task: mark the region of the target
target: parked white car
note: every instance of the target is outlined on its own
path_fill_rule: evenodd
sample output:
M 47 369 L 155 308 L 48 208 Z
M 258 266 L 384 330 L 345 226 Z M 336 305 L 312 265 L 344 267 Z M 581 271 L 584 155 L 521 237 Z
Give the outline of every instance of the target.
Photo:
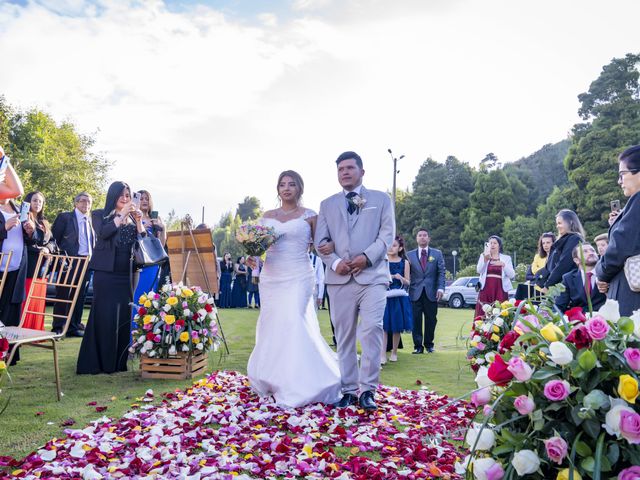
M 478 293 L 476 290 L 476 286 L 479 281 L 479 277 L 460 277 L 450 285 L 446 287 L 441 301 L 449 306 L 449 307 L 458 309 L 467 306 L 473 306 L 477 303 Z M 512 289 L 508 294 L 509 298 L 514 298 L 516 289 Z

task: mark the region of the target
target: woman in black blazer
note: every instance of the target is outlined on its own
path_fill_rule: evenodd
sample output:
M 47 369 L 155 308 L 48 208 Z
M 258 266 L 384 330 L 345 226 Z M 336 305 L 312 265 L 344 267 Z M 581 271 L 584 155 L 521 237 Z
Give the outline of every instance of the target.
M 640 254 L 640 144 L 626 150 L 619 156 L 618 183 L 621 187 L 625 196 L 630 197 L 623 210 L 618 213 L 612 212 L 612 224 L 609 230 L 609 245 L 596 266 L 596 274 L 600 291 L 607 292 L 607 297 L 618 301 L 621 316 L 629 316 L 636 310 L 640 309 L 640 292 L 635 292 L 631 290 L 624 272 L 624 267 L 627 259 Z
M 93 271 L 93 302 L 81 346 L 77 364 L 77 374 L 93 374 L 126 371 L 131 325 L 130 305 L 131 300 L 130 265 L 131 249 L 138 235 L 146 235 L 142 221 L 142 214 L 131 201 L 131 190 L 125 182 L 115 182 L 109 187 L 104 209 L 93 212 L 92 218 L 97 240 L 89 266 Z
M 559 211 L 556 217 L 556 224 L 558 235 L 557 239 L 552 246 L 548 256 L 547 264 L 540 270 L 539 280 L 539 285 L 543 287 L 545 294 L 549 287 L 553 286 L 562 282 L 563 275 L 578 268 L 572 257 L 573 249 L 580 243 L 584 241 L 585 233 L 581 223 L 576 213 L 571 210 L 564 209 Z
M 25 285 L 27 270 L 27 245 L 31 244 L 34 228 L 33 222 L 28 220 L 22 224 L 19 219 L 19 209 L 11 199 L 0 199 L 0 250 L 4 253 L 13 252 L 9 263 L 5 258 L 0 266 L 0 272 L 8 271 L 0 299 L 0 321 L 7 326 L 18 326 L 20 322 L 21 305 L 25 298 Z M 19 359 L 19 352 L 15 353 L 13 364 Z

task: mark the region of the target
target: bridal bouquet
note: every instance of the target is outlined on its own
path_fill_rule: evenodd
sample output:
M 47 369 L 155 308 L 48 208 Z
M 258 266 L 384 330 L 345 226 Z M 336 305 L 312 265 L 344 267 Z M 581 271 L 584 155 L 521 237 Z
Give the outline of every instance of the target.
M 620 317 L 616 301 L 609 300 L 600 311 L 589 315 L 566 315 L 548 307 L 526 303 L 523 312 L 518 311 L 511 329 L 513 340 L 493 351 L 484 365 L 480 365 L 476 379 L 479 388 L 472 393 L 471 400 L 478 408 L 476 420 L 465 436 L 472 453 L 458 466 L 458 473 L 466 473 L 468 479 L 513 479 L 525 476 L 529 479 L 580 480 L 584 478 L 630 480 L 640 478 L 640 310 L 630 318 Z M 489 321 L 496 318 L 491 311 Z
M 191 352 L 217 350 L 222 338 L 219 335 L 217 311 L 213 298 L 198 287 L 186 287 L 181 283 L 164 285 L 159 292 L 149 292 L 142 295 L 138 301 L 136 314 L 134 318 L 138 326 L 132 333 L 132 344 L 129 349 L 130 352 L 157 358 L 165 358 L 175 355 L 179 352 Z
M 267 249 L 277 241 L 278 237 L 275 232 L 274 228 L 260 225 L 250 224 L 242 224 L 236 232 L 236 239 L 243 247 L 246 253 L 251 256 L 262 256 L 267 250 Z

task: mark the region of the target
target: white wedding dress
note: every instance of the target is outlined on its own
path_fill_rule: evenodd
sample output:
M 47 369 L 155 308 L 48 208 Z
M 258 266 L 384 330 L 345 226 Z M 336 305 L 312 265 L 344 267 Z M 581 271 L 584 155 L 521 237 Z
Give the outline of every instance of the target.
M 306 219 L 317 214 L 308 208 L 301 217 L 283 223 L 271 218 L 263 218 L 262 224 L 274 228 L 280 237 L 268 250 L 265 263 L 260 275 L 260 288 L 261 308 L 256 329 L 256 342 L 248 363 L 248 374 L 251 386 L 261 396 L 273 396 L 277 404 L 287 407 L 298 407 L 318 402 L 330 404 L 337 402 L 341 396 L 341 378 L 336 354 L 332 351 L 321 334 L 313 301 L 314 273 L 308 254 L 308 248 L 311 241 L 311 228 Z

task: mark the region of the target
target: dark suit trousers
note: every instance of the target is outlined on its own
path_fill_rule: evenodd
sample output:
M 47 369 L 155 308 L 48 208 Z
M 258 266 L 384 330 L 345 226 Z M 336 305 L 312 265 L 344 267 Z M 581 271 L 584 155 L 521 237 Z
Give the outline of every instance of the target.
M 437 320 L 437 316 L 438 306 L 436 301 L 429 300 L 423 288 L 423 290 L 418 300 L 412 302 L 413 316 L 413 330 L 412 334 L 415 349 L 429 348 L 433 348 L 434 344 L 434 337 Z M 424 319 L 424 337 L 423 334 L 423 317 Z
M 87 287 L 90 279 L 90 272 L 88 269 L 79 284 L 79 291 L 78 296 L 72 317 L 69 325 L 68 332 L 77 332 L 82 329 L 81 324 Z M 56 295 L 57 299 L 72 300 L 72 289 L 56 286 Z M 56 302 L 54 309 L 54 315 L 67 315 L 69 304 L 61 302 Z M 57 331 L 64 329 L 64 318 L 54 316 L 52 324 L 52 330 Z M 73 275 L 74 271 L 70 271 L 68 275 Z

